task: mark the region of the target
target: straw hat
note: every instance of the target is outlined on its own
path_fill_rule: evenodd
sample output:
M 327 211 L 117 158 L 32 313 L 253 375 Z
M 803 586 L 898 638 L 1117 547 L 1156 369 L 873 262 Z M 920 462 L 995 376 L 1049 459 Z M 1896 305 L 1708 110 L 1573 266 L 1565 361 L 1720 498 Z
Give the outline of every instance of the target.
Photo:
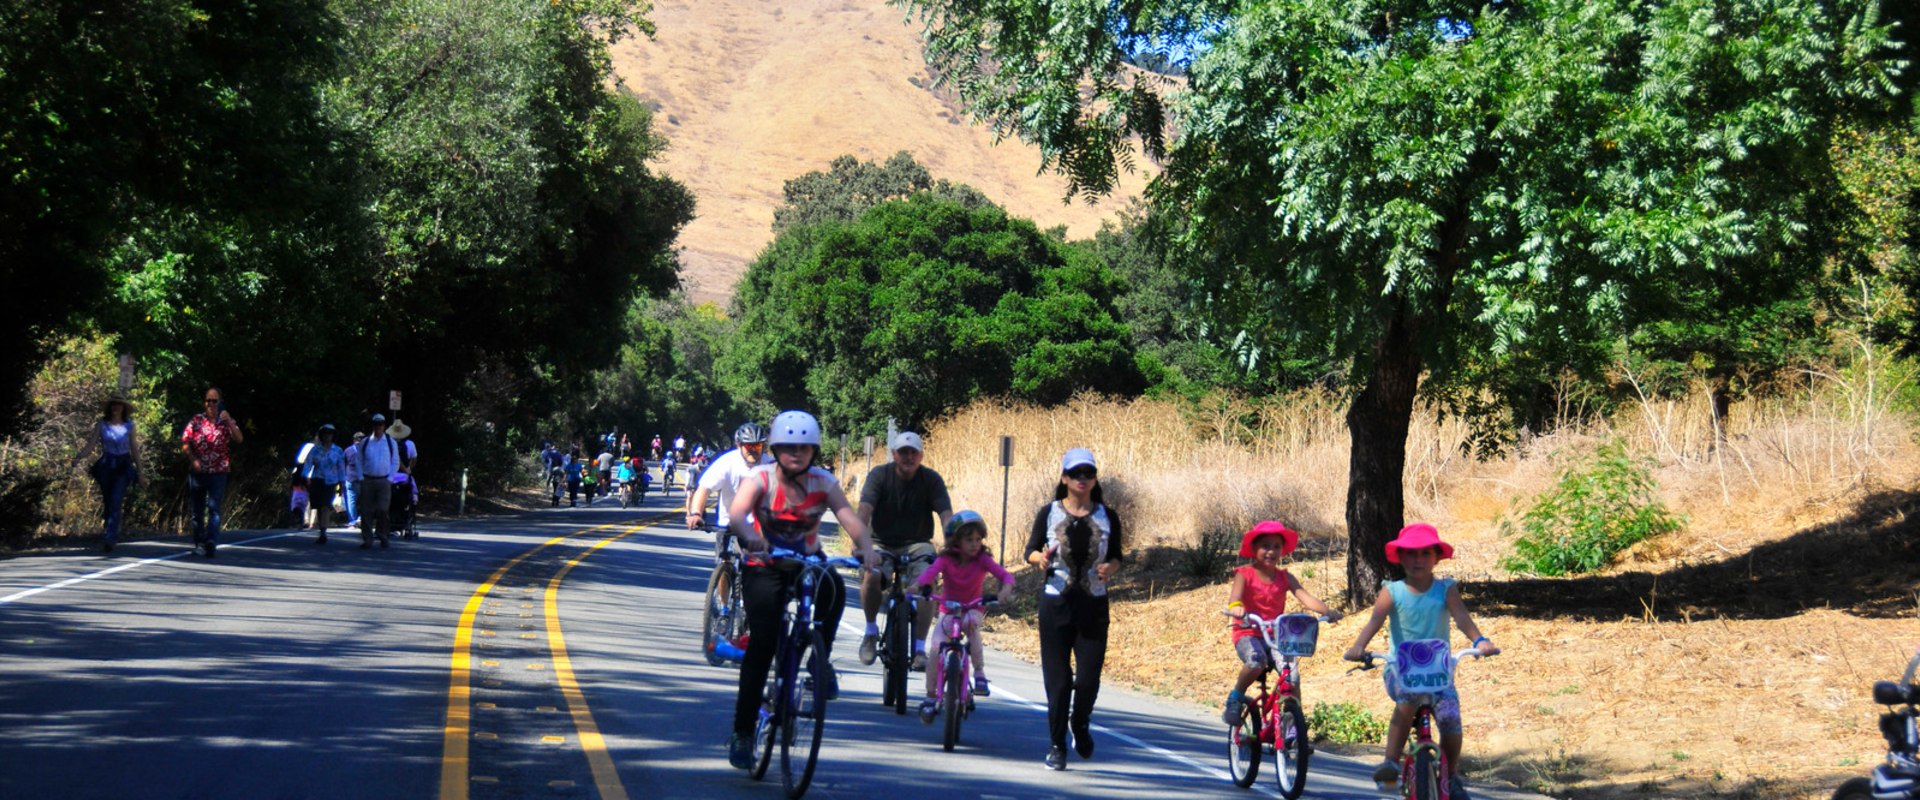
M 401 420 L 396 417 L 388 429 L 388 435 L 397 440 L 404 440 L 410 435 L 411 429 Z

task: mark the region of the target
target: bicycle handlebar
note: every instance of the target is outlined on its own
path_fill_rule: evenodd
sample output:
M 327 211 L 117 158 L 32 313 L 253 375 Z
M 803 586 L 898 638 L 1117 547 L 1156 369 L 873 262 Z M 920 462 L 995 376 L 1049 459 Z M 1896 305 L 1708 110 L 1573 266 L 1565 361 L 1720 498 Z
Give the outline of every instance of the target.
M 1366 651 L 1361 659 L 1348 659 L 1356 662 L 1360 665 L 1356 669 L 1366 670 L 1374 668 L 1374 661 L 1381 661 L 1391 663 L 1394 659 L 1391 654 L 1375 651 Z M 1480 653 L 1475 647 L 1469 647 L 1452 653 L 1453 660 L 1455 664 L 1468 659 L 1490 657 Z
M 812 554 L 802 553 L 788 549 L 775 547 L 767 551 L 765 555 L 771 560 L 795 560 L 810 564 L 817 564 L 834 567 L 849 568 L 859 567 L 861 563 L 859 559 L 843 556 L 836 556 L 830 557 L 823 554 Z

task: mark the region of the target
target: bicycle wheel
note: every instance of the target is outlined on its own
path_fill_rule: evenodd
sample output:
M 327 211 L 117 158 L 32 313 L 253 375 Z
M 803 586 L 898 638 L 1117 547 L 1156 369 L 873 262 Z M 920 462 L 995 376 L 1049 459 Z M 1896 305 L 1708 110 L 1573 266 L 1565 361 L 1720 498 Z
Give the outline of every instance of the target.
M 1853 778 L 1843 783 L 1834 794 L 1832 800 L 1872 800 L 1872 781 L 1866 778 Z
M 912 604 L 904 596 L 889 609 L 887 626 L 886 694 L 891 697 L 897 715 L 905 715 L 908 704 L 908 693 L 907 689 L 911 656 L 912 630 L 913 619 Z
M 779 701 L 783 688 L 779 670 L 782 659 L 777 656 L 770 673 L 763 695 L 763 703 L 755 733 L 755 748 L 758 754 L 749 773 L 754 780 L 761 780 L 770 766 L 775 742 L 780 739 L 784 727 L 783 716 L 781 712 L 782 705 Z
M 786 796 L 792 800 L 801 797 L 808 787 L 814 772 L 823 735 L 827 702 L 822 692 L 827 677 L 828 663 L 823 637 L 816 631 L 809 631 L 796 654 L 795 663 L 800 666 L 794 691 L 788 694 L 794 700 L 784 715 L 786 724 L 781 736 L 781 759 Z
M 1280 710 L 1275 734 L 1274 757 L 1279 792 L 1288 800 L 1297 800 L 1303 791 L 1310 753 L 1307 725 L 1297 700 L 1288 696 Z
M 736 634 L 736 628 L 744 624 L 736 607 L 729 596 L 738 592 L 739 577 L 730 561 L 722 561 L 713 567 L 704 597 L 701 648 L 708 664 L 718 667 L 726 662 L 717 651 L 717 645 L 722 641 L 731 641 Z
M 942 659 L 943 711 L 945 717 L 943 749 L 951 752 L 958 742 L 967 699 L 967 689 L 962 668 L 960 651 L 948 648 Z
M 1228 727 L 1228 755 L 1230 774 L 1235 784 L 1242 788 L 1249 788 L 1256 781 L 1262 756 L 1262 746 L 1260 740 L 1260 711 L 1258 703 L 1250 702 L 1244 707 L 1237 724 Z
M 1440 800 L 1441 765 L 1442 761 L 1429 745 L 1417 751 L 1414 757 L 1413 774 L 1410 796 L 1415 800 Z

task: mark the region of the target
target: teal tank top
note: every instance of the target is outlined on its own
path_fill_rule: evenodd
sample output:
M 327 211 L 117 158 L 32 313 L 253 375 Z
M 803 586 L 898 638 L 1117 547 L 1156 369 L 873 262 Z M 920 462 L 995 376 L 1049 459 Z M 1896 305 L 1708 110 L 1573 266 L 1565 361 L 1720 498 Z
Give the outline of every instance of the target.
M 1392 581 L 1385 585 L 1393 600 L 1393 609 L 1388 618 L 1391 641 L 1395 645 L 1405 642 L 1434 639 L 1450 641 L 1450 617 L 1446 605 L 1447 594 L 1455 582 L 1451 579 L 1436 579 L 1427 592 L 1415 592 L 1402 581 Z

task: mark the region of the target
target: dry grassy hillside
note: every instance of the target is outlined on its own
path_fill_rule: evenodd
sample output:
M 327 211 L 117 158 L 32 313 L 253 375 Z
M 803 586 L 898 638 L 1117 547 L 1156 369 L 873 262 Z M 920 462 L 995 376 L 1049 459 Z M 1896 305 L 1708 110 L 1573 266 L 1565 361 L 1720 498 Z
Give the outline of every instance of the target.
M 882 0 L 660 0 L 650 16 L 659 25 L 657 38 L 626 41 L 615 50 L 615 73 L 624 86 L 657 109 L 656 127 L 672 142 L 661 169 L 687 184 L 698 198 L 697 218 L 682 235 L 684 279 L 696 301 L 727 298 L 746 264 L 772 237 L 770 225 L 785 180 L 825 167 L 838 155 L 852 154 L 864 160 L 882 160 L 900 150 L 910 151 L 937 176 L 973 185 L 1017 215 L 1033 219 L 1043 227 L 1065 224 L 1076 237 L 1090 235 L 1144 185 L 1144 177 L 1132 175 L 1114 197 L 1098 205 L 1063 204 L 1064 180 L 1038 174 L 1038 150 L 1013 140 L 995 144 L 991 131 L 968 123 L 931 91 L 916 27 Z

